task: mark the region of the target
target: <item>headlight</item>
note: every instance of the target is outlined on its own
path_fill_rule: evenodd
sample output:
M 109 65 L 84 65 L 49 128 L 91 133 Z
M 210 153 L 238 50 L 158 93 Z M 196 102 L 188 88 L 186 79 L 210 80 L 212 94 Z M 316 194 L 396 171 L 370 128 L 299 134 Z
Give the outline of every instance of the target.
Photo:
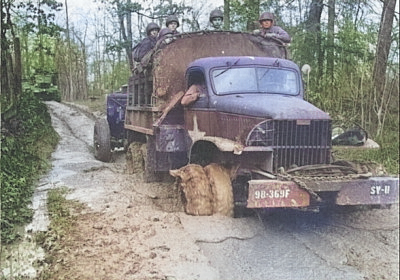
M 272 146 L 273 144 L 274 130 L 273 120 L 267 120 L 260 123 L 253 128 L 248 135 L 248 136 L 246 140 L 246 146 Z

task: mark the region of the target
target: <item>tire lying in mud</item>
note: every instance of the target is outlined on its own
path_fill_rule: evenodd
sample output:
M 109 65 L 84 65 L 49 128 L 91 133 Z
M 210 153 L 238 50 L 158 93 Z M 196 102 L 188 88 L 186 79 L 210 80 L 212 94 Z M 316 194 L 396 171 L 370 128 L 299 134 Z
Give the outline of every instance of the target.
M 234 205 L 232 188 L 230 174 L 230 170 L 220 165 L 212 163 L 203 168 L 201 165 L 195 164 L 190 164 L 176 170 L 170 170 L 171 175 L 178 178 L 178 183 L 185 196 L 184 206 L 187 214 L 199 216 L 218 214 L 232 217 Z
M 94 154 L 95 158 L 101 161 L 105 162 L 109 162 L 111 159 L 111 154 L 112 156 L 111 150 L 110 135 L 110 131 L 108 123 L 106 119 L 99 119 L 95 122 L 94 131 Z

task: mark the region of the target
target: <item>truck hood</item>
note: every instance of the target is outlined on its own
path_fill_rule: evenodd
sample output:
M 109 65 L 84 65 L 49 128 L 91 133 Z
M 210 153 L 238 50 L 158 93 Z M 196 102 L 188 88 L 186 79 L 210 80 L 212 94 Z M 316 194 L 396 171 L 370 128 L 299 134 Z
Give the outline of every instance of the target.
M 329 115 L 313 105 L 297 97 L 266 94 L 261 95 L 259 94 L 238 94 L 232 95 L 220 96 L 214 100 L 212 107 L 215 107 L 217 111 L 236 114 L 273 119 L 330 119 Z

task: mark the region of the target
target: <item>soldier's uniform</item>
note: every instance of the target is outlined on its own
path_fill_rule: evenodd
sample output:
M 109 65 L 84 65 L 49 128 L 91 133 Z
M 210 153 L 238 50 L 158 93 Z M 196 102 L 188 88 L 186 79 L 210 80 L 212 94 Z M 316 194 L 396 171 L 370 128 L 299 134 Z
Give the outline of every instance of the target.
M 138 46 L 137 55 L 134 55 L 136 61 L 140 61 L 150 50 L 154 48 L 157 42 L 157 35 L 152 37 L 151 32 L 154 30 L 160 31 L 160 27 L 155 23 L 149 23 L 146 28 L 147 37 L 142 40 Z
M 260 25 L 263 20 L 268 20 L 272 21 L 272 23 L 270 28 L 265 28 L 261 27 L 260 30 L 256 30 L 255 33 L 258 35 L 268 38 L 275 38 L 280 40 L 285 43 L 289 43 L 291 42 L 291 38 L 289 34 L 284 30 L 280 27 L 274 25 L 275 19 L 273 14 L 269 12 L 265 12 L 260 15 L 259 19 Z

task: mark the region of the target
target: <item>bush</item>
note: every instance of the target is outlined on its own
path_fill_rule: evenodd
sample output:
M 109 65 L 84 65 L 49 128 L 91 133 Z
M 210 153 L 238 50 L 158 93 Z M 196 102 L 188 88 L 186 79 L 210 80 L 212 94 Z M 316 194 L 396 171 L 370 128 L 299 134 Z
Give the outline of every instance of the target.
M 51 119 L 46 107 L 41 101 L 32 94 L 25 94 L 16 106 L 16 111 L 18 114 L 8 119 L 2 119 L 1 148 L 1 164 L 0 169 L 1 191 L 1 243 L 9 243 L 16 240 L 20 235 L 17 229 L 21 226 L 30 221 L 33 213 L 29 206 L 34 189 L 33 186 L 39 175 L 47 169 L 48 165 L 47 160 L 58 141 L 58 136 L 51 124 Z

